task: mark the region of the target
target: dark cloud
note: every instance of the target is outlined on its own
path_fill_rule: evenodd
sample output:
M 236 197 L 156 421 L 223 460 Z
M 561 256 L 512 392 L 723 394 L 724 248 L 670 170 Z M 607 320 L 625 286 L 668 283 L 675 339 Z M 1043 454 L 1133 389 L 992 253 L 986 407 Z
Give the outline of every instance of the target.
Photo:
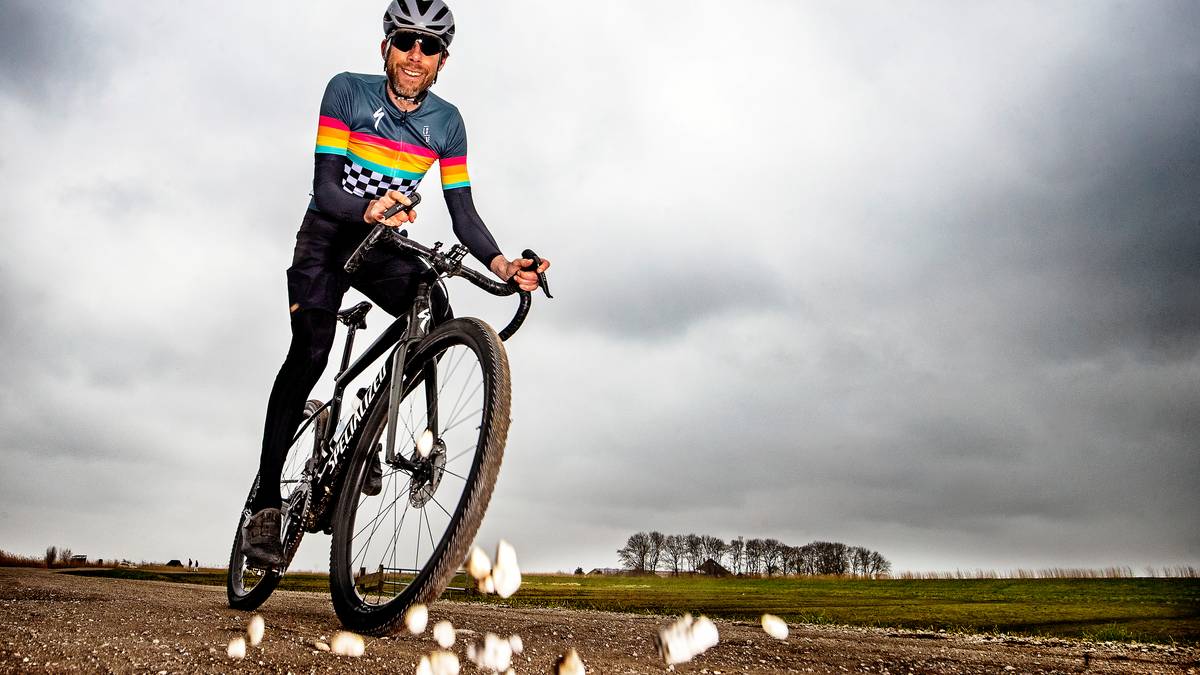
M 984 229 L 966 227 L 951 239 L 960 250 L 997 250 L 1008 265 L 997 270 L 1007 278 L 1026 277 L 1026 295 L 1008 310 L 1052 358 L 1085 358 L 1114 349 L 1131 349 L 1150 358 L 1192 360 L 1200 347 L 1200 45 L 1178 27 L 1200 23 L 1200 8 L 1193 3 L 1162 3 L 1135 13 L 1118 5 L 1104 38 L 1060 69 L 1013 120 L 1027 160 L 1024 193 L 1003 184 L 979 196 L 978 207 L 967 213 L 963 224 L 982 223 Z
M 103 85 L 105 66 L 112 46 L 97 28 L 92 16 L 101 10 L 86 3 L 44 3 L 33 0 L 9 0 L 0 5 L 0 96 L 11 95 L 27 102 L 46 102 L 82 87 L 94 88 Z

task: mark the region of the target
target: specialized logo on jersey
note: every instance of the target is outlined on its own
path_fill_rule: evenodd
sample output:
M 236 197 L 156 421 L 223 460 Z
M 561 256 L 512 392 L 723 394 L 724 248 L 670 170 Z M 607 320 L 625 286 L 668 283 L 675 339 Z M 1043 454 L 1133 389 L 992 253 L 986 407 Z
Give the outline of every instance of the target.
M 377 132 L 378 130 L 380 121 L 381 121 L 385 113 L 382 106 L 372 114 L 374 121 L 374 127 Z

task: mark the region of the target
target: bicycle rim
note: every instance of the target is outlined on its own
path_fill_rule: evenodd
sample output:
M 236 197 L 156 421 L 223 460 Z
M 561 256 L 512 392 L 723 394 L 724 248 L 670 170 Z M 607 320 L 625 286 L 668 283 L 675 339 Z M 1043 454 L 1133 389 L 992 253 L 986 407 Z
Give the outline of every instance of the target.
M 499 467 L 509 422 L 509 387 L 507 361 L 501 343 L 490 328 L 475 320 L 455 319 L 435 330 L 410 354 L 398 416 L 396 452 L 419 466 L 412 472 L 382 463 L 382 490 L 374 496 L 362 493 L 375 456 L 381 456 L 387 433 L 386 393 L 372 409 L 358 442 L 337 510 L 331 554 L 332 589 L 336 609 L 346 625 L 368 632 L 386 632 L 410 603 L 432 601 L 443 591 L 463 561 L 486 508 Z

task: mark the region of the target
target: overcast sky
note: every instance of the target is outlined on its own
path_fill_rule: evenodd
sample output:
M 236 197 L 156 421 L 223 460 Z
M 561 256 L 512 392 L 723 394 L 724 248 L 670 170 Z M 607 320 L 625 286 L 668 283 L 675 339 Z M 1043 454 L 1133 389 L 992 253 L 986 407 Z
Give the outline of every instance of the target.
M 617 565 L 615 550 L 636 530 L 844 542 L 879 550 L 901 570 L 1200 564 L 1200 4 L 1193 2 L 660 2 L 592 3 L 455 1 L 458 37 L 436 90 L 465 116 L 476 205 L 510 257 L 529 245 L 553 260 L 554 300 L 537 302 L 527 327 L 508 345 L 514 380 L 513 432 L 479 543 L 512 540 L 526 569 L 547 571 Z M 6 1 L 0 5 L 0 351 L 0 549 L 35 555 L 51 544 L 93 556 L 223 564 L 256 463 L 267 394 L 288 345 L 285 272 L 310 187 L 316 116 L 324 84 L 338 71 L 377 73 L 382 1 L 191 3 Z M 427 242 L 452 238 L 434 174 L 414 237 Z M 455 283 L 455 311 L 503 323 L 512 307 Z M 312 536 L 303 543 L 298 566 L 324 569 L 329 538 Z

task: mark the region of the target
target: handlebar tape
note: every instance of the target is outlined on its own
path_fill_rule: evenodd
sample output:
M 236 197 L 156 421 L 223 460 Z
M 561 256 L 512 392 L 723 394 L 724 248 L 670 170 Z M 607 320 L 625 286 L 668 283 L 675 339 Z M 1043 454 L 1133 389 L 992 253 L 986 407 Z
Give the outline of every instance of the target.
M 382 234 L 382 228 L 387 227 L 382 223 L 376 223 L 372 231 L 358 246 L 344 265 L 344 271 L 352 274 L 357 271 L 365 254 L 374 246 Z M 409 195 L 410 204 L 405 204 L 398 202 L 383 212 L 383 219 L 385 220 L 401 212 L 410 210 L 421 202 L 420 193 L 414 192 Z
M 411 203 L 407 205 L 398 202 L 384 212 L 383 217 L 385 220 L 401 212 L 410 210 L 416 206 L 421 202 L 421 194 L 414 192 L 408 197 Z

